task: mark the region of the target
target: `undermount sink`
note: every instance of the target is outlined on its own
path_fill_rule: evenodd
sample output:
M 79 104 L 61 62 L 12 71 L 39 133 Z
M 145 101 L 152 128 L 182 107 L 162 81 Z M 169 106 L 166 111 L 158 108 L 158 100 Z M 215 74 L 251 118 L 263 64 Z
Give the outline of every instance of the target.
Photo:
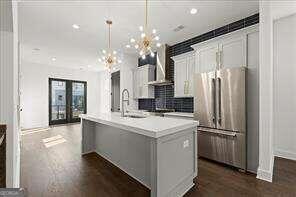
M 126 117 L 135 118 L 145 118 L 148 116 L 137 114 L 127 114 Z

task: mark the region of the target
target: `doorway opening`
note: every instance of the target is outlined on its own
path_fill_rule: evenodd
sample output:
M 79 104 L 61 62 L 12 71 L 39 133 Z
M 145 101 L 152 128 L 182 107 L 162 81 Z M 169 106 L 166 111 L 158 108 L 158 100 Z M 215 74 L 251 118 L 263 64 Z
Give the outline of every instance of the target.
M 66 80 L 64 79 L 49 78 L 49 125 L 63 124 L 70 123 L 79 122 L 80 120 L 79 115 L 87 112 L 86 105 L 87 107 L 87 82 L 81 81 Z
M 118 71 L 111 74 L 111 111 L 114 112 L 119 112 L 120 110 L 120 71 Z

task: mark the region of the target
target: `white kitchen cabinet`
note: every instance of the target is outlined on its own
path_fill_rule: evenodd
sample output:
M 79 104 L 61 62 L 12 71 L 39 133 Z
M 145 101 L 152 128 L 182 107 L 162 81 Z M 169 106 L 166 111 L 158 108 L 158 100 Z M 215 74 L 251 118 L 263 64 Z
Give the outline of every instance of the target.
M 155 66 L 153 65 L 143 65 L 145 66 L 138 67 L 138 68 L 134 70 L 133 78 L 134 88 L 134 97 L 135 99 L 146 98 L 154 98 L 154 86 L 150 85 L 148 85 L 148 82 L 156 80 L 155 79 Z
M 195 61 L 194 52 L 188 52 L 171 58 L 174 60 L 174 97 L 193 97 L 193 73 L 195 73 Z
M 196 71 L 199 73 L 208 72 L 216 69 L 217 67 L 218 69 L 218 60 L 219 44 L 216 42 L 206 45 L 197 49 L 196 51 L 197 69 Z
M 241 36 L 227 39 L 223 39 L 219 45 L 219 58 L 220 68 L 230 68 L 237 67 L 246 66 L 246 51 L 247 49 L 246 44 L 247 38 L 246 34 Z
M 247 48 L 247 42 L 246 44 L 247 37 L 245 34 L 241 35 L 230 36 L 226 38 L 215 39 L 215 41 L 210 42 L 210 41 L 192 46 L 195 50 L 196 54 L 196 72 L 200 73 L 212 71 L 216 69 L 237 67 L 246 66 L 247 52 L 246 54 Z

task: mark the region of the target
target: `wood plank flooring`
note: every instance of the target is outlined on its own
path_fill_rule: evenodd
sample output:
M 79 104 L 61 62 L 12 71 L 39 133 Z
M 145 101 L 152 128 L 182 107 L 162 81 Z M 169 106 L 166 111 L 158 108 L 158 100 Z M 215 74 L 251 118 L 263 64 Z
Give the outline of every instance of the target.
M 58 197 L 74 196 L 89 197 L 95 196 L 104 197 L 149 197 L 150 191 L 132 178 L 97 155 L 92 153 L 82 157 L 80 154 L 80 146 L 81 140 L 80 125 L 63 126 L 55 127 L 47 131 L 37 132 L 22 136 L 21 163 L 21 187 L 27 188 L 30 197 L 45 197 L 49 196 Z M 296 197 L 296 162 L 289 161 L 284 159 L 276 159 L 274 174 L 274 183 L 270 183 L 256 179 L 255 175 L 246 173 L 245 174 L 219 164 L 208 161 L 203 159 L 199 159 L 199 175 L 196 181 L 199 184 L 192 189 L 184 196 L 189 197 L 221 197 L 225 196 L 229 197 L 250 196 L 250 197 L 263 196 Z M 53 139 L 50 146 L 46 147 L 45 143 Z M 54 139 L 58 139 L 56 145 Z M 61 135 L 64 140 L 60 140 Z

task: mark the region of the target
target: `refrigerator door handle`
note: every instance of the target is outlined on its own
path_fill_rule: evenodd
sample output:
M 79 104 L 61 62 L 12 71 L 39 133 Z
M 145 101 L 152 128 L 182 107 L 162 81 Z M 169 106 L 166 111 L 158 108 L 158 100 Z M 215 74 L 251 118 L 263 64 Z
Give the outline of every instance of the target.
M 198 128 L 198 131 L 203 132 L 211 133 L 219 135 L 229 136 L 231 137 L 235 137 L 237 136 L 236 132 L 225 131 L 219 130 L 203 129 Z
M 216 79 L 212 78 L 212 111 L 213 109 L 211 116 L 212 114 L 212 120 L 215 125 L 216 121 L 216 85 L 215 80 Z
M 217 78 L 218 84 L 218 122 L 220 126 L 222 122 L 221 111 L 221 78 L 219 77 Z

